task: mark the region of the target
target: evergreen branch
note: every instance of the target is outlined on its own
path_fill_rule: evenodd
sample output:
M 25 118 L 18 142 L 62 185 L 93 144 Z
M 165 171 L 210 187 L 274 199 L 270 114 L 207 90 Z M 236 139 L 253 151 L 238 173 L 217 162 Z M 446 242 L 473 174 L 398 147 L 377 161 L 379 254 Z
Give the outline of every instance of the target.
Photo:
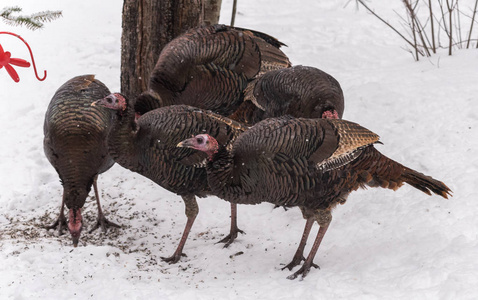
M 22 16 L 18 16 L 20 17 L 10 18 L 5 18 L 5 23 L 12 26 L 24 26 L 30 30 L 34 30 L 39 29 L 43 27 L 43 24 Z
M 31 15 L 32 20 L 36 20 L 42 22 L 50 22 L 61 17 L 62 16 L 62 12 L 60 11 L 45 11 L 37 13 Z
M 3 17 L 9 17 L 12 12 L 21 12 L 22 9 L 20 7 L 16 6 L 12 7 L 10 7 L 2 9 L 0 12 L 0 16 Z
M 43 28 L 45 22 L 49 22 L 58 18 L 62 16 L 62 11 L 45 11 L 33 14 L 29 16 L 20 15 L 18 16 L 13 16 L 12 13 L 19 13 L 23 10 L 19 7 L 15 6 L 13 7 L 7 7 L 0 10 L 0 19 L 1 17 L 6 24 L 13 26 L 24 26 L 31 30 L 35 30 Z

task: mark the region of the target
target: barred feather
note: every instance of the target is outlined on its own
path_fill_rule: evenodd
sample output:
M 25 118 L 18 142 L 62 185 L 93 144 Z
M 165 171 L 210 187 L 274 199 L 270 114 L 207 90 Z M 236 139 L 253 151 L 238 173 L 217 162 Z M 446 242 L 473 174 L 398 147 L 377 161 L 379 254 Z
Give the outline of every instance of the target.
M 186 148 L 178 148 L 177 144 L 182 140 L 190 137 L 199 133 L 208 132 L 216 138 L 222 145 L 227 146 L 246 128 L 239 125 L 233 126 L 233 121 L 209 111 L 185 105 L 173 105 L 149 111 L 134 122 L 134 102 L 129 102 L 126 113 L 119 113 L 118 118 L 111 130 L 109 138 L 109 145 L 110 153 L 118 164 L 130 170 L 138 173 L 152 180 L 164 188 L 179 195 L 189 194 L 204 197 L 209 191 L 204 162 L 207 156 L 201 152 Z
M 304 66 L 295 66 L 290 68 L 278 69 L 269 72 L 251 82 L 245 92 L 245 100 L 251 101 L 264 112 L 264 118 L 273 117 L 278 117 L 287 114 L 297 117 L 316 118 L 322 118 L 323 113 L 328 110 L 336 110 L 340 119 L 342 117 L 344 109 L 344 98 L 342 90 L 339 83 L 330 75 L 316 68 Z
M 161 106 L 184 104 L 210 110 L 226 116 L 232 114 L 243 101 L 243 92 L 248 82 L 267 70 L 289 67 L 291 62 L 279 48 L 283 44 L 267 34 L 240 28 L 236 28 L 224 25 L 211 25 L 192 29 L 168 43 L 162 51 L 150 78 L 150 90 L 158 95 Z
M 82 208 L 93 182 L 95 176 L 109 169 L 114 163 L 112 159 L 108 154 L 106 139 L 107 133 L 112 122 L 112 116 L 111 112 L 101 107 L 91 107 L 92 102 L 109 94 L 109 89 L 92 75 L 86 75 L 73 78 L 61 86 L 56 92 L 49 105 L 45 116 L 44 127 L 44 150 L 48 159 L 57 172 L 64 187 L 65 203 L 68 208 Z
M 313 245 L 302 267 L 288 278 L 293 279 L 299 275 L 306 276 L 313 264 L 313 260 L 332 219 L 332 210 L 336 205 L 345 203 L 349 194 L 353 191 L 366 186 L 388 188 L 396 191 L 404 182 L 428 194 L 432 192 L 445 198 L 451 195 L 451 190 L 443 183 L 404 166 L 384 156 L 374 148 L 373 144 L 378 142 L 378 136 L 357 124 L 343 120 L 294 118 L 290 116 L 265 119 L 252 127 L 237 138 L 231 149 L 223 146 L 217 147 L 213 137 L 204 135 L 183 141 L 183 145 L 207 152 L 210 158 L 207 168 L 209 186 L 215 195 L 232 203 L 255 204 L 266 202 L 281 206 L 298 206 L 307 220 L 302 238 L 292 261 L 284 267 L 291 269 L 302 262 L 304 250 L 313 222 L 317 222 L 320 227 Z
M 405 182 L 428 194 L 432 192 L 446 198 L 451 192 L 449 188 L 441 182 L 405 167 L 381 154 L 372 145 L 378 141 L 378 136 L 357 124 L 342 120 L 314 119 L 304 119 L 288 117 L 280 117 L 262 121 L 241 135 L 234 143 L 231 152 L 224 148 L 220 149 L 208 166 L 210 186 L 216 195 L 233 203 L 252 204 L 263 202 L 270 202 L 278 205 L 297 206 L 315 210 L 332 209 L 337 203 L 343 203 L 350 192 L 366 186 L 389 188 L 395 190 Z

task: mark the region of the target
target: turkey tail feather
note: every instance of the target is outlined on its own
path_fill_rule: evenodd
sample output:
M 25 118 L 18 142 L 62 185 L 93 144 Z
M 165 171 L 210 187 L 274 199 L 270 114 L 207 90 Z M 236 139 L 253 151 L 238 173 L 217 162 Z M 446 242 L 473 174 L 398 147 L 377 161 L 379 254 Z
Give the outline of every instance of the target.
M 402 177 L 405 182 L 431 196 L 431 192 L 432 192 L 443 197 L 448 199 L 449 194 L 451 197 L 451 190 L 442 182 L 434 179 L 430 176 L 428 176 L 408 168 L 405 168 L 404 173 L 403 171 Z
M 356 163 L 361 172 L 359 176 L 365 185 L 366 184 L 372 187 L 381 187 L 396 190 L 404 184 L 402 183 L 407 183 L 417 189 L 429 195 L 434 193 L 447 199 L 451 194 L 452 191 L 442 182 L 431 177 L 406 167 L 382 154 L 372 146 L 370 146 L 365 149 L 360 158 L 358 158 Z

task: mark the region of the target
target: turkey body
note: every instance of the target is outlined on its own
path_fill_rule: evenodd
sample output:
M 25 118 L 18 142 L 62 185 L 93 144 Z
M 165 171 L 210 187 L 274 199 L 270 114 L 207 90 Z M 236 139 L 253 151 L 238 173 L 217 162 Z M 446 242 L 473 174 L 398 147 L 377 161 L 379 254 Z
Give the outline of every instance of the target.
M 196 197 L 204 197 L 210 194 L 205 166 L 207 154 L 190 149 L 176 147 L 178 142 L 199 132 L 210 132 L 220 142 L 225 146 L 235 139 L 245 128 L 238 123 L 208 111 L 185 105 L 175 105 L 159 108 L 148 112 L 135 121 L 134 103 L 130 103 L 122 94 L 113 94 L 98 101 L 93 105 L 106 107 L 117 111 L 117 118 L 108 137 L 109 149 L 110 154 L 118 164 L 132 171 L 140 174 L 150 179 L 162 187 L 182 197 L 186 207 L 185 212 L 188 219 L 180 243 L 172 256 L 162 259 L 168 262 L 175 263 L 180 259 L 185 242 L 198 212 Z M 234 122 L 235 128 L 229 125 Z
M 266 73 L 257 79 L 249 87 L 245 95 L 246 100 L 252 101 L 263 113 L 257 115 L 261 117 L 247 123 L 255 123 L 263 119 L 288 115 L 296 117 L 311 118 L 342 118 L 344 110 L 344 97 L 343 92 L 339 83 L 334 77 L 319 69 L 312 67 L 300 65 L 271 71 Z
M 44 123 L 44 151 L 48 159 L 59 175 L 63 188 L 63 198 L 59 218 L 50 228 L 59 227 L 60 235 L 66 222 L 63 210 L 65 204 L 69 211 L 68 227 L 73 239 L 74 246 L 76 246 L 83 226 L 81 212 L 92 185 L 94 185 L 95 193 L 98 206 L 98 222 L 93 230 L 101 226 L 104 231 L 107 225 L 119 226 L 105 219 L 101 209 L 96 183 L 97 176 L 110 168 L 115 163 L 108 153 L 106 138 L 112 119 L 112 113 L 106 109 L 98 107 L 91 107 L 92 102 L 109 94 L 109 89 L 92 75 L 84 75 L 75 77 L 65 83 L 57 90 L 50 103 L 47 110 Z
M 216 25 L 196 27 L 169 42 L 161 52 L 150 78 L 149 91 L 143 94 L 147 101 L 139 101 L 135 109 L 141 114 L 155 108 L 178 104 L 184 104 L 209 110 L 222 115 L 227 116 L 238 110 L 244 99 L 244 91 L 249 83 L 267 71 L 290 67 L 290 62 L 286 55 L 279 49 L 283 44 L 276 39 L 264 33 L 246 29 L 217 24 Z
M 303 237 L 293 260 L 286 267 L 290 269 L 300 264 L 303 259 L 303 251 L 312 223 L 317 222 L 320 226 L 318 234 L 310 253 L 301 268 L 288 278 L 293 279 L 300 275 L 306 276 L 310 269 L 316 252 L 332 218 L 331 211 L 338 204 L 344 204 L 349 194 L 353 191 L 365 186 L 389 188 L 396 190 L 405 182 L 428 194 L 434 193 L 446 198 L 451 192 L 447 186 L 439 181 L 408 168 L 386 157 L 376 150 L 373 144 L 379 141 L 377 135 L 354 123 L 342 120 L 330 119 L 298 119 L 287 116 L 265 120 L 257 124 L 237 138 L 229 150 L 223 147 L 206 134 L 201 134 L 181 142 L 178 146 L 192 148 L 206 152 L 210 158 L 207 168 L 209 185 L 215 195 L 232 203 L 249 204 L 268 202 L 278 205 L 300 207 L 307 222 Z

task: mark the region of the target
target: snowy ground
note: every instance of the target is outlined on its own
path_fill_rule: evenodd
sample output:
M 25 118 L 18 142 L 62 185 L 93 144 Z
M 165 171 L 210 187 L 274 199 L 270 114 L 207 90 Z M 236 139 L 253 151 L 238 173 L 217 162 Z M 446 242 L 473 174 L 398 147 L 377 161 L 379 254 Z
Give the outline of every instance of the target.
M 337 77 L 347 98 L 344 118 L 357 122 L 379 134 L 384 145 L 376 146 L 386 155 L 413 168 L 442 180 L 453 190 L 455 196 L 448 201 L 437 196 L 430 197 L 408 186 L 396 192 L 379 189 L 359 191 L 350 196 L 347 204 L 336 209 L 333 222 L 316 257 L 321 270 L 314 270 L 302 281 L 285 279 L 290 272 L 281 270 L 281 263 L 290 262 L 305 224 L 298 209 L 274 209 L 268 204 L 239 207 L 239 225 L 246 233 L 227 249 L 216 243 L 229 229 L 229 205 L 225 202 L 213 197 L 200 200 L 200 212 L 185 248 L 187 256 L 174 266 L 159 260 L 174 251 L 186 220 L 182 200 L 138 175 L 116 166 L 99 178 L 103 206 L 110 219 L 123 225 L 123 229 L 82 234 L 79 248 L 73 248 L 69 235 L 59 236 L 40 228 L 57 218 L 62 191 L 57 175 L 44 156 L 42 146 L 44 113 L 55 90 L 72 76 L 93 73 L 113 91 L 119 91 L 121 17 L 122 1 L 43 1 L 25 0 L 20 2 L 26 13 L 49 9 L 63 11 L 64 17 L 48 24 L 44 30 L 34 32 L 0 23 L 0 31 L 7 30 L 20 34 L 31 44 L 40 72 L 47 68 L 47 81 L 39 82 L 34 78 L 32 68 L 19 70 L 21 82 L 16 84 L 0 69 L 0 102 L 5 109 L 0 119 L 2 134 L 0 152 L 0 299 L 382 299 L 478 299 L 478 217 L 478 194 L 475 188 L 478 172 L 478 50 L 463 50 L 448 58 L 445 52 L 417 63 L 402 49 L 404 42 L 376 19 L 362 9 L 357 11 L 353 0 L 318 1 L 274 0 L 240 1 L 235 25 L 267 32 L 289 45 L 285 50 L 293 63 L 315 66 Z M 0 35 L 2 47 L 17 57 L 30 59 L 25 47 L 12 37 Z M 87 201 L 85 212 L 87 224 L 92 224 L 97 216 L 93 197 Z M 372 1 L 371 5 L 393 18 L 389 1 Z M 222 22 L 229 23 L 232 0 L 224 0 Z M 17 4 L 16 0 L 3 0 L 0 7 Z M 400 1 L 394 1 L 395 8 L 400 9 Z

